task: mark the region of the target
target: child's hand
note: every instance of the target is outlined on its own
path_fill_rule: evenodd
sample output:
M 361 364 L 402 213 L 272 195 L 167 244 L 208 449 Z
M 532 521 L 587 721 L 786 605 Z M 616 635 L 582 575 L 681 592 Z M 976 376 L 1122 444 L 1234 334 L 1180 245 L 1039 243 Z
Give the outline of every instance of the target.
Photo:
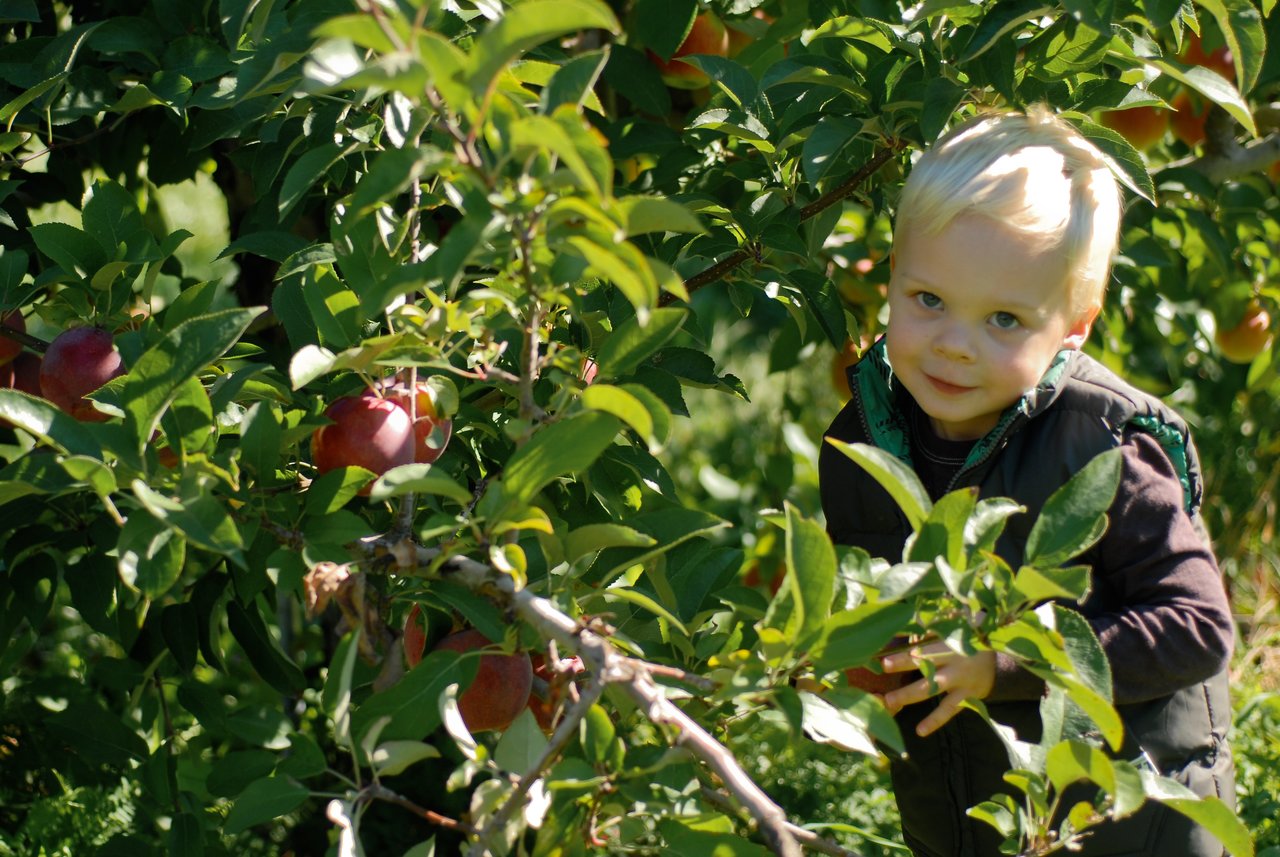
M 917 727 L 917 734 L 922 737 L 931 734 L 954 717 L 966 699 L 982 699 L 990 693 L 994 684 L 996 657 L 994 652 L 986 651 L 970 656 L 957 655 L 943 643 L 935 642 L 886 656 L 881 660 L 885 673 L 901 673 L 919 669 L 922 662 L 930 661 L 936 667 L 933 682 L 927 676 L 884 695 L 884 703 L 891 713 L 895 713 L 908 705 L 920 702 L 939 694 L 945 694 L 935 710 L 922 720 Z

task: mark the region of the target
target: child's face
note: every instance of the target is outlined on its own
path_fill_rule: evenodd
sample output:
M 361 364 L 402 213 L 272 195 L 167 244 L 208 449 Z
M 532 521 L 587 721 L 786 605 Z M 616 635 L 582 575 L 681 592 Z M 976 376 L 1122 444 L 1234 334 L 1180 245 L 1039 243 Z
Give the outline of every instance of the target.
M 1073 312 L 1066 285 L 1065 264 L 1056 248 L 1044 251 L 998 222 L 982 216 L 966 214 L 935 235 L 909 233 L 899 238 L 890 285 L 887 351 L 895 374 L 920 405 L 942 438 L 977 439 L 995 427 L 1002 413 L 1038 382 L 1059 350 L 1081 348 L 1096 311 Z

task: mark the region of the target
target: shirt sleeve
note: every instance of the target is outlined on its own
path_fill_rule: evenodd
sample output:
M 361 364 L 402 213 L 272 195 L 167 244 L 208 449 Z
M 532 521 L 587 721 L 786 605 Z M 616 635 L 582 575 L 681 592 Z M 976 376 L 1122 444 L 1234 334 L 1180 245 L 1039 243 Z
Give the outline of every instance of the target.
M 1092 588 L 1078 607 L 1091 624 L 1111 665 L 1115 704 L 1136 703 L 1164 696 L 1213 676 L 1227 665 L 1233 647 L 1234 627 L 1225 588 L 1213 553 L 1185 511 L 1182 485 L 1158 442 L 1138 432 L 1122 445 L 1122 479 L 1108 517 L 1108 529 L 1098 544 L 1080 559 L 1093 567 Z M 999 657 L 991 700 L 1030 699 L 1043 692 L 1043 683 L 1008 657 Z

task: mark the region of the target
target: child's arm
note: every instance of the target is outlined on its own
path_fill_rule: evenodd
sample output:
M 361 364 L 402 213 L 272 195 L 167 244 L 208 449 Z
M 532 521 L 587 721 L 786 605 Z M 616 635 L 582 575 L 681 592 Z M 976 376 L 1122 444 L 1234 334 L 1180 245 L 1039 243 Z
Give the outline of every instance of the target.
M 1152 438 L 1139 434 L 1129 439 L 1124 448 L 1124 480 L 1109 514 L 1109 528 L 1101 543 L 1083 559 L 1094 566 L 1094 588 L 1079 607 L 1090 622 L 1111 663 L 1115 702 L 1120 705 L 1166 695 L 1209 677 L 1227 664 L 1234 636 L 1229 604 L 1214 557 L 1182 508 L 1182 488 L 1164 452 Z M 939 642 L 882 658 L 884 671 L 899 673 L 915 670 L 921 660 L 932 660 L 937 667 L 934 684 L 923 678 L 884 696 L 891 712 L 943 693 L 939 706 L 919 724 L 918 733 L 926 736 L 953 718 L 967 698 L 1034 699 L 1044 686 L 998 666 L 997 656 L 988 652 L 969 657 L 956 655 Z

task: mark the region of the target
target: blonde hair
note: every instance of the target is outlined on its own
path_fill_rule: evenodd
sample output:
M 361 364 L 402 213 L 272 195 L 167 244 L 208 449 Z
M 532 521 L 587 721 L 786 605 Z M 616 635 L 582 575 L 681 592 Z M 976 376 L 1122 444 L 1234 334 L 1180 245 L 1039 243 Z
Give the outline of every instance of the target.
M 965 214 L 981 214 L 1033 240 L 1041 249 L 1061 248 L 1071 304 L 1079 312 L 1100 306 L 1117 241 L 1121 209 L 1119 189 L 1106 157 L 1074 128 L 1043 106 L 1032 106 L 1027 112 L 978 116 L 946 134 L 918 159 L 907 181 L 899 203 L 895 232 L 904 237 L 914 230 L 934 235 Z

